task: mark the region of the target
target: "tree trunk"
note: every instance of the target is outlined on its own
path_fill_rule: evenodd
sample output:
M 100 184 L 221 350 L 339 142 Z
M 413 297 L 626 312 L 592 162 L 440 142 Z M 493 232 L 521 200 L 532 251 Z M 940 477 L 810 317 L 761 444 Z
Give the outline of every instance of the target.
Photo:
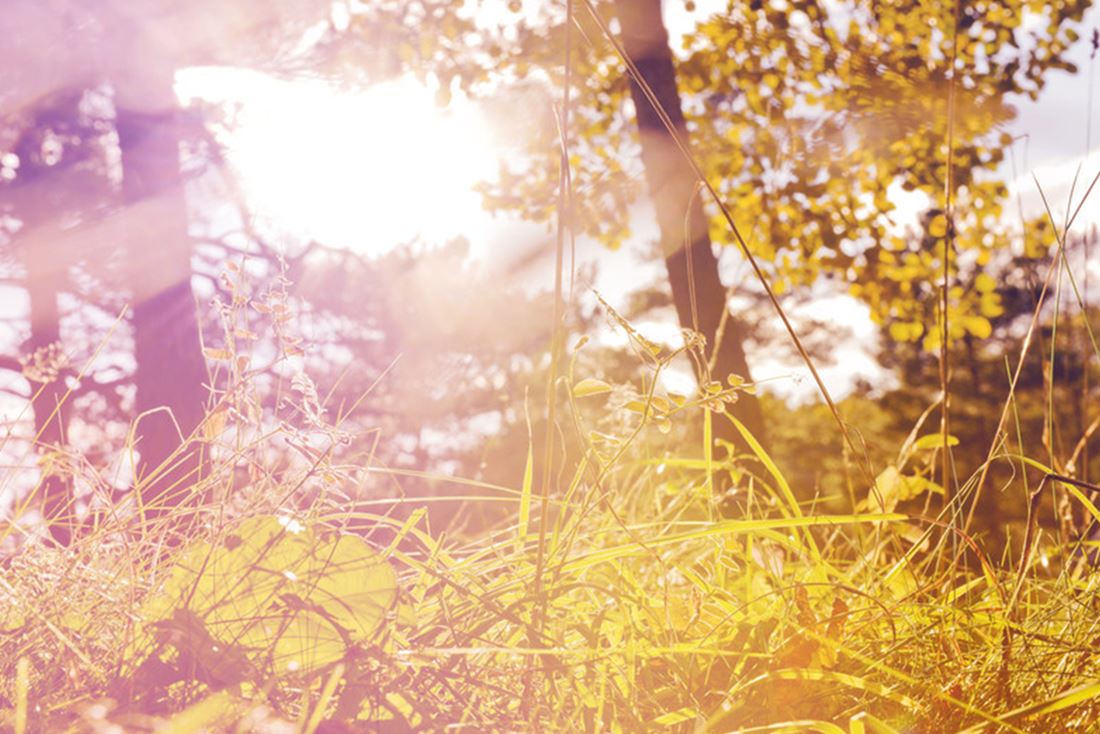
M 60 355 L 60 318 L 58 306 L 58 294 L 65 281 L 64 264 L 51 259 L 42 247 L 30 247 L 24 257 L 30 304 L 31 335 L 26 348 L 32 367 L 27 370 L 32 396 L 37 454 L 63 453 L 67 446 L 66 425 L 65 384 L 58 371 Z M 42 465 L 42 476 L 39 488 L 43 516 L 53 540 L 62 545 L 71 543 L 73 522 L 71 477 L 51 459 Z
M 717 334 L 726 308 L 726 291 L 719 278 L 718 263 L 709 238 L 707 220 L 699 197 L 694 195 L 697 178 L 637 81 L 631 78 L 631 93 L 635 106 L 645 175 L 656 215 L 674 302 L 682 327 L 697 329 L 706 339 L 706 357 L 713 367 L 708 379 L 724 381 L 730 373 L 752 380 L 743 347 L 744 327 L 731 315 L 726 321 L 720 341 Z M 686 143 L 687 131 L 677 87 L 667 31 L 663 22 L 660 0 L 615 0 L 623 46 L 679 135 Z M 758 399 L 743 393 L 731 411 L 761 443 L 765 443 L 765 426 Z M 744 443 L 732 423 L 721 418 L 715 422 L 715 436 L 743 449 Z M 697 377 L 702 381 L 709 376 L 697 367 Z
M 191 282 L 191 245 L 179 157 L 179 139 L 171 68 L 153 69 L 141 77 L 139 84 L 120 85 L 117 91 L 117 128 L 121 153 L 126 224 L 126 264 L 132 296 L 132 321 L 134 344 L 137 423 L 135 430 L 140 458 L 138 484 L 147 513 L 156 515 L 185 501 L 204 472 L 201 441 L 184 442 L 202 422 L 207 394 L 206 373 Z
M 16 242 L 25 270 L 25 281 L 29 299 L 30 338 L 24 345 L 24 374 L 29 381 L 35 433 L 35 453 L 41 457 L 54 456 L 41 462 L 37 502 L 50 535 L 59 545 L 69 545 L 73 536 L 72 478 L 60 456 L 67 450 L 67 408 L 64 404 L 66 388 L 61 372 L 64 367 L 60 333 L 59 293 L 65 288 L 70 257 L 59 222 L 67 212 L 78 211 L 82 208 L 81 192 L 72 193 L 69 179 L 79 158 L 80 141 L 73 145 L 69 137 L 55 160 L 43 160 L 44 143 L 49 133 L 78 127 L 80 93 L 67 93 L 50 100 L 36 112 L 33 125 L 22 135 L 15 148 L 21 164 L 12 198 L 21 226 Z

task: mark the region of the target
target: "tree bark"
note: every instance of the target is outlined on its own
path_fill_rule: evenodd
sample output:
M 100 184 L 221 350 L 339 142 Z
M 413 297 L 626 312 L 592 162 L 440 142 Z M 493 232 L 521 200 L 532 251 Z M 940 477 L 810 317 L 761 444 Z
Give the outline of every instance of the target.
M 46 527 L 55 544 L 67 545 L 71 542 L 74 528 L 72 477 L 59 457 L 68 449 L 66 387 L 61 372 L 64 367 L 60 330 L 59 294 L 66 286 L 71 254 L 65 246 L 59 221 L 65 214 L 83 209 L 82 191 L 72 191 L 74 184 L 70 179 L 79 161 L 82 140 L 72 143 L 72 135 L 78 127 L 80 93 L 63 93 L 43 104 L 35 114 L 32 126 L 22 135 L 15 148 L 21 164 L 11 199 L 22 226 L 15 239 L 25 270 L 25 281 L 29 299 L 30 337 L 24 345 L 24 374 L 29 383 L 35 431 L 35 453 L 41 457 L 55 455 L 40 462 L 41 477 L 36 492 Z M 50 153 L 56 160 L 44 160 L 44 144 L 50 132 L 67 131 L 65 147 Z
M 33 366 L 28 375 L 32 396 L 37 454 L 63 453 L 68 445 L 66 430 L 67 408 L 64 404 L 66 386 L 58 371 L 60 356 L 60 315 L 58 305 L 58 294 L 65 282 L 65 264 L 51 259 L 42 247 L 29 247 L 24 259 L 30 304 L 31 336 L 25 348 Z M 66 471 L 57 469 L 54 460 L 43 463 L 39 489 L 43 518 L 54 541 L 62 546 L 71 543 L 74 520 L 72 508 L 72 480 Z
M 117 128 L 121 153 L 126 224 L 125 258 L 132 298 L 137 423 L 135 432 L 140 459 L 138 470 L 139 488 L 147 513 L 154 516 L 187 500 L 205 470 L 201 441 L 185 441 L 202 422 L 207 395 L 205 368 L 192 285 L 191 245 L 179 157 L 179 137 L 171 68 L 150 69 L 137 84 L 121 85 L 117 91 Z
M 720 280 L 717 261 L 708 232 L 708 222 L 699 196 L 695 196 L 696 176 L 639 84 L 632 76 L 630 86 L 636 113 L 645 177 L 656 212 L 662 248 L 678 318 L 683 327 L 697 329 L 706 339 L 705 357 L 714 365 L 709 376 L 697 365 L 697 378 L 725 381 L 730 373 L 752 380 L 744 349 L 745 328 L 732 314 L 727 318 L 719 341 L 719 326 L 726 311 L 726 290 Z M 660 0 L 615 0 L 623 46 L 683 142 L 687 143 L 687 130 L 677 86 L 668 35 L 662 18 Z M 766 441 L 765 426 L 758 399 L 743 393 L 730 410 L 763 445 Z M 715 437 L 744 448 L 744 443 L 730 420 L 715 420 Z

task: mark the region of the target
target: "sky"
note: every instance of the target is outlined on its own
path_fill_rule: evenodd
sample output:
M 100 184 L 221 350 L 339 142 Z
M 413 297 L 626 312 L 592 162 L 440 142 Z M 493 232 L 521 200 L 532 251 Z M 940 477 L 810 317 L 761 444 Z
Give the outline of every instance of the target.
M 228 141 L 229 157 L 262 224 L 289 237 L 313 239 L 375 255 L 415 237 L 438 243 L 461 234 L 470 240 L 473 254 L 505 269 L 537 247 L 549 253 L 553 241 L 545 227 L 483 212 L 473 186 L 494 173 L 497 159 L 510 151 L 493 133 L 493 124 L 483 107 L 458 94 L 445 109 L 435 104 L 433 91 L 411 80 L 398 80 L 352 95 L 313 81 L 278 81 L 253 72 L 220 68 L 194 68 L 176 75 L 179 96 L 240 104 L 238 128 Z M 1100 145 L 1100 115 L 1089 116 L 1089 30 L 1100 23 L 1100 10 L 1093 7 L 1085 18 L 1083 38 L 1069 54 L 1081 69 L 1077 75 L 1053 72 L 1039 101 L 1016 99 L 1018 115 L 1006 130 L 1018 139 L 1002 171 L 1029 216 L 1043 212 L 1036 179 L 1058 213 L 1064 212 L 1074 175 L 1087 183 L 1100 165 L 1097 151 L 1086 157 L 1086 140 Z M 831 362 L 821 372 L 835 395 L 847 394 L 861 377 L 883 385 L 884 375 L 872 355 L 877 333 L 863 305 L 844 294 L 818 288 L 812 314 L 825 314 L 849 336 L 839 341 Z M 654 282 L 664 277 L 661 264 L 646 257 L 657 231 L 650 206 L 642 202 L 633 211 L 634 240 L 614 253 L 591 241 L 578 242 L 578 258 L 599 268 L 595 287 L 614 306 L 622 306 L 630 289 L 640 282 Z M 812 398 L 816 389 L 803 367 L 764 355 L 754 355 L 754 377 L 775 392 L 797 401 Z M 666 3 L 666 20 L 674 40 L 695 22 L 677 2 Z M 651 337 L 675 339 L 679 331 L 675 323 L 639 323 Z M 743 278 L 741 257 L 732 250 L 721 253 L 725 277 Z M 533 287 L 549 287 L 552 277 L 546 267 L 548 257 L 527 274 Z M 811 308 L 794 305 L 792 315 L 805 329 Z M 1082 225 L 1095 222 L 1100 203 L 1085 210 Z M 915 218 L 920 202 L 898 201 Z M 720 3 L 702 2 L 695 18 Z M 690 381 L 686 373 L 669 378 Z
M 266 225 L 288 236 L 316 240 L 377 255 L 418 236 L 435 243 L 462 233 L 475 243 L 485 242 L 489 221 L 480 208 L 480 198 L 472 189 L 473 184 L 494 174 L 496 154 L 478 108 L 463 98 L 444 110 L 435 103 L 432 92 L 411 79 L 382 83 L 360 93 L 342 93 L 321 80 L 285 81 L 247 70 L 215 67 L 190 69 L 177 74 L 177 93 L 185 103 L 197 98 L 216 103 L 239 103 L 234 132 L 227 137 L 228 153 L 245 191 Z

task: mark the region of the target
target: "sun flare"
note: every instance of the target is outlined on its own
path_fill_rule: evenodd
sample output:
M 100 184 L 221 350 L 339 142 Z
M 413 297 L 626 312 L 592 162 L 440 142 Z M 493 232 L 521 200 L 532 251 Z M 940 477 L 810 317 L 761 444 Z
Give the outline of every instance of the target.
M 376 255 L 415 238 L 434 243 L 462 234 L 477 243 L 486 217 L 472 185 L 490 175 L 495 158 L 478 109 L 460 97 L 443 109 L 435 103 L 431 91 L 413 79 L 404 78 L 376 85 L 363 91 L 347 92 L 319 80 L 283 81 L 255 73 L 220 69 L 192 69 L 179 75 L 179 96 L 240 105 L 236 125 L 229 135 L 228 154 L 253 209 L 264 224 L 275 231 Z

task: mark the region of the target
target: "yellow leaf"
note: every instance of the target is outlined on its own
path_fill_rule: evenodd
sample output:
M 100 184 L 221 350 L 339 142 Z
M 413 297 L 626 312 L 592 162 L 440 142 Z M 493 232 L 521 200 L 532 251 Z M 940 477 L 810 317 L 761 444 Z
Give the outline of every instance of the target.
M 966 316 L 961 319 L 963 327 L 971 334 L 981 339 L 988 338 L 992 333 L 992 326 L 989 320 L 981 316 Z
M 889 466 L 878 475 L 873 489 L 869 491 L 867 503 L 870 510 L 888 513 L 893 512 L 899 502 L 910 500 L 926 492 L 942 493 L 942 488 L 938 485 L 919 475 L 903 475 L 895 466 Z
M 11 633 L 26 625 L 27 619 L 24 611 L 17 606 L 13 600 L 4 599 L 6 608 L 0 614 L 0 633 Z
M 913 572 L 909 569 L 907 565 L 904 565 L 887 575 L 885 584 L 886 588 L 895 599 L 902 599 L 914 593 L 920 588 L 920 584 Z
M 241 703 L 224 690 L 208 697 L 177 714 L 157 729 L 164 734 L 194 734 L 215 729 L 227 724 L 240 713 Z
M 943 336 L 940 328 L 938 327 L 935 329 L 929 330 L 925 335 L 922 341 L 922 349 L 927 352 L 935 352 L 940 349 Z
M 947 232 L 947 219 L 943 214 L 939 214 L 933 217 L 928 226 L 928 231 L 931 236 L 937 238 L 941 238 L 945 236 Z
M 242 522 L 215 545 L 203 540 L 190 544 L 179 556 L 163 589 L 151 596 L 142 609 L 142 618 L 153 624 L 185 619 L 201 627 L 191 639 L 207 636 L 223 648 L 244 651 L 257 669 L 270 664 L 273 674 L 309 674 L 343 658 L 348 642 L 372 642 L 397 600 L 397 580 L 392 567 L 361 538 L 321 528 L 304 528 L 294 521 L 262 515 Z
M 204 438 L 209 441 L 214 440 L 220 436 L 224 430 L 227 423 L 228 414 L 227 410 L 221 409 L 208 414 L 203 422 L 202 427 Z
M 935 433 L 923 436 L 916 440 L 913 447 L 917 450 L 931 450 L 943 448 L 944 443 L 944 437 L 942 433 Z M 953 435 L 947 435 L 947 442 L 948 446 L 953 447 L 959 445 L 959 439 Z
M 981 315 L 987 318 L 991 318 L 999 316 L 1003 314 L 1004 310 L 1001 304 L 1001 300 L 998 294 L 993 291 L 988 293 L 983 293 L 980 300 L 980 309 Z
M 530 418 L 525 400 L 524 407 L 528 439 L 528 448 L 521 490 L 518 524 L 516 540 L 516 552 L 520 553 L 527 540 L 533 494 L 533 446 L 534 442 Z
M 697 720 L 700 716 L 699 710 L 694 707 L 686 707 L 665 713 L 659 716 L 652 721 L 653 724 L 661 726 L 670 726 L 688 721 Z
M 611 385 L 604 381 L 592 378 L 585 378 L 573 386 L 573 393 L 575 397 L 580 398 L 610 392 L 612 389 Z
M 897 468 L 893 466 L 889 466 L 876 477 L 875 484 L 868 496 L 868 506 L 872 511 L 883 512 L 893 512 L 898 502 L 903 480 Z
M 890 323 L 889 330 L 891 337 L 897 341 L 906 342 L 910 342 L 915 341 L 920 338 L 924 331 L 923 325 L 918 322 L 896 322 Z

